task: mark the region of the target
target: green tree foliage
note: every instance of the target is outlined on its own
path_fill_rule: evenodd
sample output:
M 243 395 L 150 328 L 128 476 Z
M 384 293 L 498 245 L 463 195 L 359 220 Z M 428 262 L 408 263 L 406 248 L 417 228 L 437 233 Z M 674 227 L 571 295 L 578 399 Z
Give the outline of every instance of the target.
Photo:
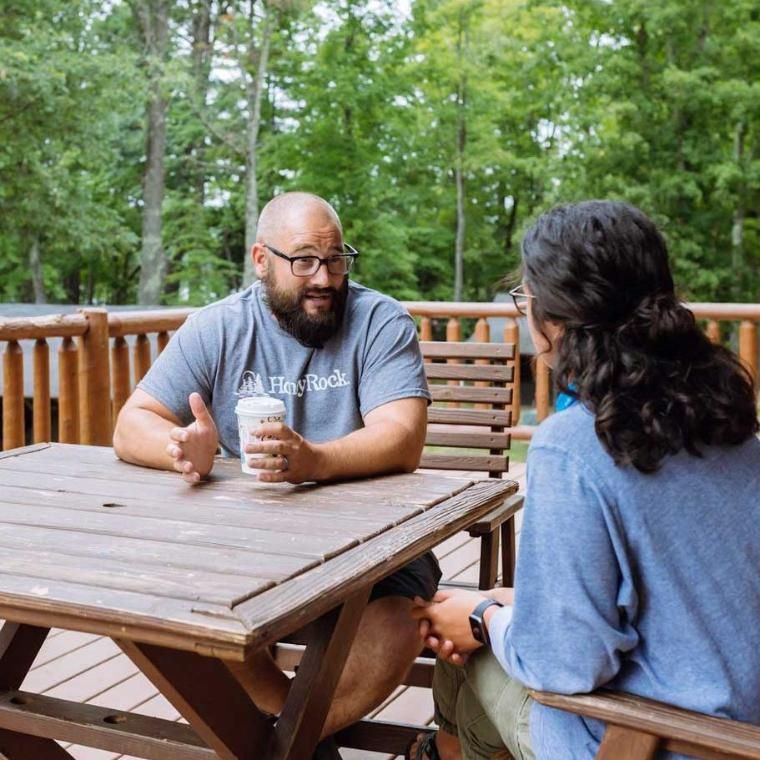
M 757 300 L 760 295 L 760 159 L 757 148 L 760 107 L 760 10 L 754 0 L 407 0 L 180 0 L 170 4 L 169 54 L 163 64 L 161 92 L 166 104 L 165 192 L 162 207 L 162 245 L 169 264 L 162 302 L 201 304 L 243 286 L 247 217 L 274 194 L 291 189 L 313 190 L 333 202 L 344 220 L 346 239 L 361 250 L 357 279 L 404 299 L 489 300 L 519 259 L 518 241 L 525 224 L 550 204 L 590 197 L 619 197 L 640 205 L 662 223 L 672 248 L 681 293 L 694 300 Z M 150 89 L 150 69 L 131 7 L 137 0 L 20 0 L 0 11 L 0 300 L 135 302 L 140 273 L 146 134 L 145 107 Z M 263 87 L 256 118 L 251 86 L 258 73 Z M 261 63 L 266 19 L 268 42 L 266 70 Z M 255 204 L 246 203 L 246 188 L 255 187 Z
M 29 251 L 36 246 L 41 262 L 42 288 L 47 299 L 75 301 L 95 297 L 95 290 L 105 288 L 124 258 L 139 242 L 128 224 L 131 203 L 137 203 L 139 195 L 130 177 L 124 175 L 120 158 L 129 151 L 133 113 L 130 102 L 138 93 L 132 84 L 133 55 L 118 36 L 110 34 L 116 19 L 105 20 L 100 14 L 100 2 L 48 0 L 4 6 L 0 30 L 0 212 L 2 216 L 0 272 L 4 299 L 34 300 L 29 262 Z
M 718 300 L 757 299 L 760 294 L 758 220 L 760 205 L 758 118 L 760 114 L 760 10 L 756 3 L 739 0 L 716 3 L 699 0 L 659 3 L 625 0 L 611 2 L 570 2 L 565 51 L 568 74 L 564 81 L 566 92 L 565 143 L 559 155 L 560 197 L 611 196 L 631 200 L 659 219 L 666 232 L 674 256 L 676 274 L 683 293 L 691 299 Z

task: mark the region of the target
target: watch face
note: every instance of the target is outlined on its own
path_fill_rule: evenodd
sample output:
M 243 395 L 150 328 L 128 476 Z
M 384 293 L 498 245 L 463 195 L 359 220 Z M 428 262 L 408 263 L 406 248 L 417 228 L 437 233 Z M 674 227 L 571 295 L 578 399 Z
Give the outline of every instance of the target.
M 473 638 L 480 643 L 484 643 L 482 617 L 478 615 L 472 614 L 469 617 L 469 621 Z

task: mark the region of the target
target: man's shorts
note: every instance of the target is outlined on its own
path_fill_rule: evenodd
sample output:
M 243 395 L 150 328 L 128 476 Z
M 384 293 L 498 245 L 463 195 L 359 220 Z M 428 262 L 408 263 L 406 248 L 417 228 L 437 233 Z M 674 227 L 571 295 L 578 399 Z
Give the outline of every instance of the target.
M 437 560 L 432 552 L 428 552 L 420 557 L 404 566 L 391 575 L 375 584 L 370 595 L 370 602 L 386 596 L 400 596 L 412 599 L 417 596 L 429 601 L 436 592 L 442 574 Z

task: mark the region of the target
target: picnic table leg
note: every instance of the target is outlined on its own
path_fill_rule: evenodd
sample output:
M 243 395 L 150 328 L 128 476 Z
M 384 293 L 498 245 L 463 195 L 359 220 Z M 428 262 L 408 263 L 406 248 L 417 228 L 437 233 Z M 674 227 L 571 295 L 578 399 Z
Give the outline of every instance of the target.
M 0 689 L 18 689 L 21 685 L 47 636 L 49 628 L 40 627 L 6 621 L 0 630 Z
M 258 709 L 222 660 L 158 646 L 118 639 L 117 643 L 196 731 L 199 736 L 224 760 L 248 760 L 262 756 L 262 749 L 269 744 L 273 730 L 272 725 Z
M 281 716 L 276 725 L 271 750 L 269 756 L 277 760 L 307 760 L 311 758 L 317 745 L 332 699 L 369 596 L 370 591 L 368 587 L 350 598 L 343 604 L 322 616 L 316 623 L 314 636 L 308 643 L 291 688 Z M 330 753 L 330 747 L 321 748 L 320 758 Z M 335 749 L 333 756 L 340 757 Z
M 31 735 L 21 734 L 10 730 L 0 729 L 0 756 L 9 760 L 68 760 L 72 760 L 73 756 L 53 740 Z
M 0 691 L 15 691 L 21 686 L 49 632 L 49 628 L 29 625 L 6 621 L 0 630 Z M 58 760 L 71 759 L 71 755 L 52 739 L 23 734 L 0 728 L 0 755 L 10 760 Z

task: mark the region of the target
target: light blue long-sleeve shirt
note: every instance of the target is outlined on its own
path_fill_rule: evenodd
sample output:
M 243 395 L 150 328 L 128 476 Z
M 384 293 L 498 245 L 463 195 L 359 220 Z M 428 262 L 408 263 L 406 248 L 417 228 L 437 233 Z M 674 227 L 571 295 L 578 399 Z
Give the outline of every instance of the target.
M 660 472 L 645 475 L 630 467 L 617 467 L 597 439 L 592 415 L 579 403 L 545 421 L 537 430 L 529 451 L 527 495 L 516 575 L 516 603 L 493 614 L 489 628 L 495 654 L 506 671 L 529 687 L 562 693 L 588 692 L 602 685 L 707 713 L 760 724 L 760 440 L 754 438 L 738 447 L 704 447 L 702 459 L 682 452 L 665 460 Z M 602 723 L 536 704 L 531 710 L 531 733 L 537 760 L 583 760 L 593 758 L 604 730 Z

